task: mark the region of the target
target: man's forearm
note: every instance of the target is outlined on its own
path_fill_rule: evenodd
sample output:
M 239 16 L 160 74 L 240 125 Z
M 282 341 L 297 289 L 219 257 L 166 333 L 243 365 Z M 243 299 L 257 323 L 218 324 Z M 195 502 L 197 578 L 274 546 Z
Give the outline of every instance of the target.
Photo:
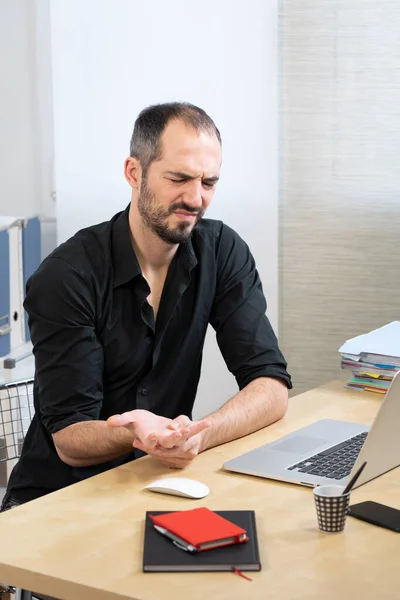
M 286 385 L 278 379 L 268 378 L 259 378 L 254 380 L 228 401 L 216 412 L 206 417 L 209 426 L 202 434 L 201 451 L 246 435 L 262 428 L 282 418 L 287 410 L 288 398 L 288 391 Z
M 58 455 L 64 462 L 73 467 L 83 467 L 103 463 L 133 451 L 132 445 L 134 440 L 133 434 L 124 427 L 118 428 L 110 428 L 105 421 L 86 421 L 73 424 L 53 434 L 53 438 Z

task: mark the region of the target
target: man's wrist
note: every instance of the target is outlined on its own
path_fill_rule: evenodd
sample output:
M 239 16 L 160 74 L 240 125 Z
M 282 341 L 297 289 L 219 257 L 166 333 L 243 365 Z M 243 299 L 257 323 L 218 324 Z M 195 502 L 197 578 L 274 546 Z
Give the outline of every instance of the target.
M 122 427 L 120 428 L 116 428 L 111 430 L 116 443 L 122 445 L 120 446 L 125 446 L 127 453 L 133 449 L 133 444 L 136 438 L 136 437 L 133 431 L 127 429 L 127 428 Z
M 204 430 L 198 433 L 197 435 L 200 436 L 199 450 L 199 454 L 204 451 L 208 449 L 210 447 L 209 442 L 212 426 L 211 422 L 210 425 Z

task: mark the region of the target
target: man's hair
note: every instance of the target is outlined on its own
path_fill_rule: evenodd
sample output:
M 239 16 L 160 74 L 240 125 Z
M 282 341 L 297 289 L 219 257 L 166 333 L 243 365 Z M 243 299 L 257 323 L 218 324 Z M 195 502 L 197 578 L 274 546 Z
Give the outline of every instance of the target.
M 198 131 L 202 131 L 216 136 L 221 145 L 221 138 L 220 133 L 213 121 L 203 109 L 189 103 L 181 103 L 175 102 L 155 105 L 150 106 L 141 111 L 135 123 L 130 145 L 130 156 L 138 159 L 141 164 L 144 177 L 149 167 L 152 162 L 161 158 L 162 150 L 161 137 L 168 123 L 173 120 L 178 120 Z

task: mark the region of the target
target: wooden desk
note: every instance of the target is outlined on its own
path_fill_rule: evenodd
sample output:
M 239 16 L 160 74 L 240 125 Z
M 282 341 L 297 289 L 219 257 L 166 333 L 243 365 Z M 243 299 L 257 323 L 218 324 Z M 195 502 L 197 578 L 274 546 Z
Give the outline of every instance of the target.
M 334 382 L 291 399 L 289 411 L 283 420 L 246 438 L 218 447 L 199 456 L 184 474 L 210 485 L 211 493 L 207 498 L 197 501 L 155 494 L 142 489 L 145 484 L 167 472 L 152 459 L 146 457 L 12 510 L 0 516 L 0 580 L 67 600 L 136 600 L 217 599 L 313 599 L 317 598 L 378 600 L 400 597 L 400 535 L 350 518 L 344 533 L 330 536 L 318 532 L 312 490 L 298 486 L 220 471 L 223 461 L 279 437 L 320 418 L 329 417 L 371 423 L 381 403 L 381 396 L 344 390 L 340 382 Z M 141 571 L 144 510 L 177 510 L 205 505 L 213 509 L 256 509 L 262 572 L 249 574 L 254 580 L 249 582 L 232 573 L 145 574 Z M 352 501 L 375 500 L 400 508 L 400 472 L 399 468 L 353 491 Z

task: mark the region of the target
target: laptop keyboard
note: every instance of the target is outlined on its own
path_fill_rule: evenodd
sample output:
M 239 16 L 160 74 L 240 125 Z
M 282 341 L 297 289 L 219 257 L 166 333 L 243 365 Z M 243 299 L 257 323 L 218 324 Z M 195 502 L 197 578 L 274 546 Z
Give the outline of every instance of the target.
M 307 473 L 339 480 L 349 475 L 367 436 L 367 431 L 362 433 L 306 459 L 288 468 L 288 470 L 296 470 L 301 473 Z

